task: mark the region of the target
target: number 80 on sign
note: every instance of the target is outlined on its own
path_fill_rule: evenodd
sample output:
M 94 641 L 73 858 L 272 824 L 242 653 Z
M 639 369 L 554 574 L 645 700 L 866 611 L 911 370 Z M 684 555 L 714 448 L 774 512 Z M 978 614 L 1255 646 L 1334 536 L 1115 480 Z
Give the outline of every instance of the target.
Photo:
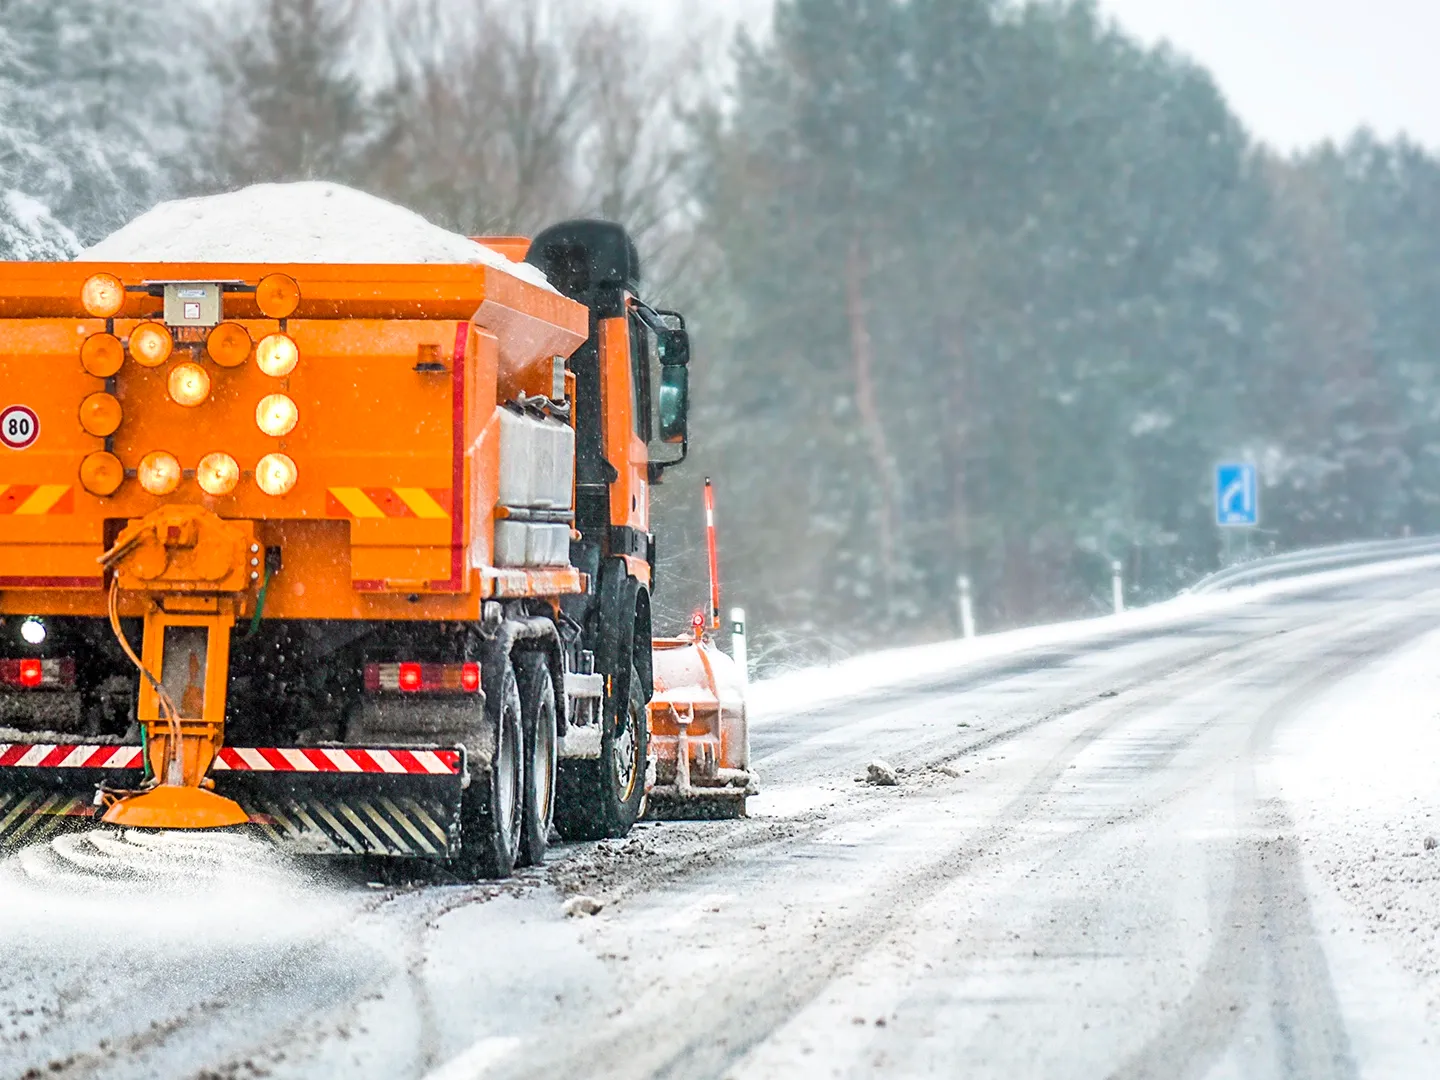
M 40 425 L 37 414 L 27 406 L 13 405 L 4 408 L 0 413 L 0 443 L 12 450 L 24 450 L 33 445 L 38 438 Z

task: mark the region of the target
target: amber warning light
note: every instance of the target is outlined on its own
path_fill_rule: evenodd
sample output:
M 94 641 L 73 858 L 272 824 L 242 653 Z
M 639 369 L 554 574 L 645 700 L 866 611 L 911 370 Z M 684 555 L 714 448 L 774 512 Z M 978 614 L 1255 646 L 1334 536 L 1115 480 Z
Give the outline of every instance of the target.
M 235 489 L 240 479 L 240 469 L 235 459 L 228 454 L 216 452 L 207 455 L 200 461 L 196 471 L 196 481 L 205 493 L 215 497 L 227 495 Z
M 170 396 L 176 403 L 185 407 L 195 407 L 203 403 L 209 398 L 211 390 L 211 382 L 209 374 L 200 365 L 186 362 L 178 365 L 169 372 L 168 387 Z
M 289 375 L 297 365 L 299 357 L 298 348 L 293 340 L 285 334 L 277 333 L 269 335 L 262 339 L 256 348 L 256 363 L 266 375 L 279 378 Z
M 277 497 L 288 493 L 294 486 L 298 478 L 298 470 L 293 460 L 287 455 L 280 453 L 272 453 L 264 456 L 256 466 L 255 475 L 256 483 L 266 494 Z
M 173 337 L 167 327 L 159 323 L 147 322 L 138 326 L 131 332 L 129 340 L 129 351 L 136 362 L 146 367 L 157 367 L 163 364 L 170 356 L 173 349 Z
M 161 496 L 170 494 L 178 488 L 182 478 L 181 466 L 174 456 L 164 451 L 156 451 L 148 454 L 142 459 L 137 470 L 137 477 L 143 489 L 153 495 Z
M 87 279 L 82 287 L 81 299 L 82 305 L 90 316 L 100 318 L 111 318 L 120 312 L 124 305 L 125 297 L 124 286 L 118 278 L 108 273 L 94 274 Z

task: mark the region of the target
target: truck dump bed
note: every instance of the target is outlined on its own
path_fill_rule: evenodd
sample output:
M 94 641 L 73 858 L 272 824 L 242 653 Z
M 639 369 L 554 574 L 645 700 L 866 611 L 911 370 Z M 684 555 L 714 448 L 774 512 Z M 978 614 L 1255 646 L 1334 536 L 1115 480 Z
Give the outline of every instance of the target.
M 490 265 L 454 266 L 0 263 L 0 408 L 13 430 L 0 449 L 0 614 L 105 614 L 105 583 L 98 560 L 123 524 L 174 501 L 202 505 L 224 518 L 254 521 L 260 546 L 283 551 L 285 586 L 266 595 L 266 619 L 478 619 L 480 602 L 489 596 L 551 595 L 579 590 L 578 574 L 568 567 L 496 567 L 494 528 L 500 481 L 501 404 L 553 392 L 554 358 L 568 356 L 589 334 L 588 312 L 581 305 Z M 171 329 L 172 351 L 153 366 L 123 348 L 141 326 L 164 330 L 165 282 L 221 283 L 221 326 Z M 81 292 L 96 274 L 112 274 L 125 288 L 122 307 L 111 319 L 87 314 Z M 196 482 L 202 458 L 225 453 L 239 466 L 240 479 L 230 494 L 210 496 Z M 136 476 L 147 454 L 171 454 L 183 472 L 173 493 L 148 493 Z M 288 336 L 299 356 L 292 371 L 277 378 L 262 371 L 255 350 L 274 335 Z M 114 455 L 124 476 L 110 495 L 86 489 L 81 466 L 96 453 Z M 294 462 L 294 486 L 283 495 L 266 494 L 255 482 L 261 460 L 278 453 Z M 276 394 L 287 396 L 299 418 L 285 435 L 271 436 L 257 425 L 257 407 Z M 255 291 L 266 281 L 298 286 L 298 304 L 285 319 L 264 316 Z M 168 382 L 181 362 L 197 365 L 209 390 L 197 405 L 177 404 Z

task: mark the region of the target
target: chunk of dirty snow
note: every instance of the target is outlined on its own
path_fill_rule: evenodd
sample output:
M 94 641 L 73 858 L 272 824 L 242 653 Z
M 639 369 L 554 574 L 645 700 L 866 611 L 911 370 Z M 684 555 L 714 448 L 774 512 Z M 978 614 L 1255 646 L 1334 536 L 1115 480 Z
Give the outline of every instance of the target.
M 358 190 L 327 182 L 309 182 L 257 184 L 234 192 L 163 202 L 78 255 L 77 261 L 188 262 L 262 263 L 477 264 L 498 268 L 533 285 L 552 289 L 542 272 L 530 264 L 512 262 L 499 253 L 460 234 L 443 229 L 410 210 Z
M 877 759 L 868 765 L 866 780 L 870 784 L 878 786 L 896 786 L 900 783 L 897 770 L 885 762 Z
M 604 908 L 604 903 L 591 896 L 581 894 L 572 897 L 566 901 L 563 907 L 564 914 L 568 917 L 593 916 Z

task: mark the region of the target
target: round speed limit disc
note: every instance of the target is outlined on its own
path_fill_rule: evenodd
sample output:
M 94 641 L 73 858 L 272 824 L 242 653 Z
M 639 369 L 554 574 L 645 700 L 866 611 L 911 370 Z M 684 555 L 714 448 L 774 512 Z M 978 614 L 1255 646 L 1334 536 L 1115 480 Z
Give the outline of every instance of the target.
M 25 405 L 13 405 L 4 408 L 0 413 L 0 443 L 11 450 L 24 450 L 33 445 L 38 438 L 40 426 L 37 414 Z

